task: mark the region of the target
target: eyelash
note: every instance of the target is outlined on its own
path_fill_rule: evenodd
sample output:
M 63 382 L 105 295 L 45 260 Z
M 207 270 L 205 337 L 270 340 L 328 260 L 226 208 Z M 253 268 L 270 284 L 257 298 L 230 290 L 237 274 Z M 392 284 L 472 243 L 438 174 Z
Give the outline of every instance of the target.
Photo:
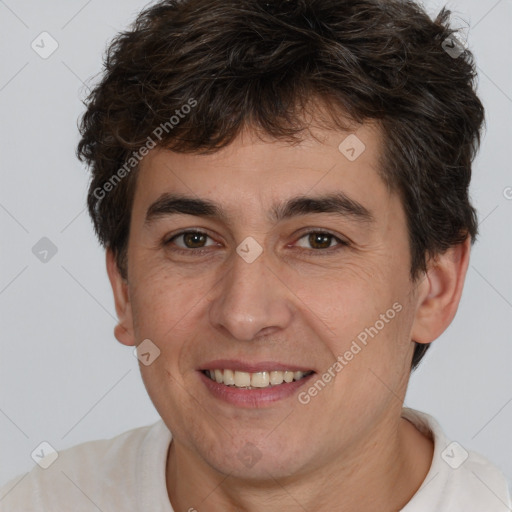
M 325 235 L 337 241 L 338 245 L 333 247 L 329 247 L 324 249 L 305 249 L 301 248 L 298 250 L 314 253 L 315 256 L 324 256 L 332 253 L 350 245 L 347 241 L 341 239 L 330 232 L 322 230 L 311 230 L 301 234 L 301 236 L 296 240 L 298 241 L 307 236 L 313 234 Z M 166 247 L 170 245 L 176 239 L 181 236 L 188 234 L 204 235 L 209 238 L 211 238 L 206 232 L 197 230 L 185 230 L 174 235 L 168 239 L 163 241 L 163 245 Z M 200 256 L 206 252 L 208 252 L 208 248 L 201 248 L 195 249 L 191 248 L 187 249 L 179 248 L 173 248 L 172 251 L 176 253 L 190 255 L 191 253 Z

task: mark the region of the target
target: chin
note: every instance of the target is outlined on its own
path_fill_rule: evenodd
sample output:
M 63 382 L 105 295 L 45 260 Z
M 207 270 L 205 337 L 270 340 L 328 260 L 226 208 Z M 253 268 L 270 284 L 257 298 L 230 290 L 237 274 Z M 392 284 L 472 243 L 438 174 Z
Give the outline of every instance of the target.
M 208 450 L 205 460 L 210 466 L 220 473 L 235 478 L 255 482 L 289 477 L 301 472 L 301 468 L 306 464 L 293 449 L 289 452 L 284 452 L 283 448 L 297 446 L 289 440 L 278 445 L 266 446 L 257 445 L 249 441 L 243 442 L 231 440 L 231 443 L 222 445 L 218 444 L 213 450 Z

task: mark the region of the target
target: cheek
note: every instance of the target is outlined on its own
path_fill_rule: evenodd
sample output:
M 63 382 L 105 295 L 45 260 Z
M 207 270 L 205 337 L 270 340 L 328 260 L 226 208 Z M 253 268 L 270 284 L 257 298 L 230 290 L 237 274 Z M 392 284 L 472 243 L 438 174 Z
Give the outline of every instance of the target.
M 175 272 L 171 273 L 169 268 L 162 268 L 156 264 L 143 273 L 134 277 L 133 281 L 135 285 L 130 295 L 136 332 L 140 336 L 160 339 L 175 326 L 179 328 L 180 320 L 192 310 L 197 300 L 197 296 L 200 292 L 195 285 L 184 280 Z
M 146 282 L 143 294 L 134 296 L 132 300 L 134 312 L 134 330 L 138 341 L 149 339 L 157 346 L 158 356 L 150 365 L 139 364 L 141 376 L 150 397 L 158 410 L 165 407 L 175 410 L 179 406 L 176 402 L 181 395 L 179 391 L 184 385 L 184 377 L 180 369 L 184 364 L 184 352 L 190 349 L 190 344 L 184 342 L 188 339 L 183 331 L 186 327 L 187 318 L 183 319 L 184 314 L 183 310 L 184 306 L 180 299 L 182 295 L 178 293 L 174 293 L 165 286 L 152 286 L 151 282 Z
M 317 323 L 333 361 L 338 360 L 339 365 L 325 367 L 336 374 L 335 384 L 331 389 L 333 394 L 330 399 L 348 404 L 361 414 L 370 405 L 378 406 L 379 401 L 387 403 L 388 397 L 391 401 L 402 385 L 403 374 L 407 372 L 408 359 L 411 346 L 409 336 L 412 323 L 412 311 L 407 296 L 406 281 L 402 285 L 399 276 L 394 280 L 387 276 L 358 269 L 354 267 L 345 272 L 342 279 L 332 281 L 322 294 L 318 289 L 310 289 L 309 301 L 323 323 Z
M 149 339 L 158 346 L 161 355 L 152 367 L 141 367 L 142 377 L 156 383 L 159 378 L 161 383 L 169 381 L 169 385 L 173 385 L 173 379 L 177 380 L 179 384 L 190 377 L 194 352 L 197 348 L 196 340 L 203 338 L 206 327 L 205 322 L 205 304 L 204 299 L 212 286 L 207 279 L 185 279 L 175 272 L 171 274 L 168 270 L 154 267 L 151 272 L 147 272 L 131 295 L 135 334 L 138 340 Z
M 197 300 L 191 300 L 192 293 L 189 287 L 184 286 L 171 277 L 166 277 L 157 271 L 147 275 L 131 296 L 133 312 L 135 334 L 138 340 L 150 339 L 159 349 L 159 356 L 149 365 L 139 364 L 142 379 L 150 397 L 158 411 L 163 412 L 184 411 L 189 405 L 184 398 L 183 391 L 186 387 L 187 372 L 191 372 L 190 354 L 194 344 L 192 339 L 195 335 L 193 315 Z
M 345 389 L 350 391 L 350 396 L 345 397 L 355 409 L 362 411 L 371 406 L 377 408 L 394 405 L 398 397 L 405 393 L 409 371 L 412 345 L 410 339 L 410 334 L 412 323 L 412 311 L 404 297 L 398 295 L 398 299 L 394 301 L 390 298 L 389 302 L 366 319 L 365 325 L 360 324 L 345 346 L 344 359 L 348 361 L 341 374 L 341 378 L 338 383 L 338 388 L 343 394 Z
M 332 269 L 328 272 L 318 271 L 308 273 L 302 272 L 300 278 L 296 277 L 288 281 L 290 287 L 303 304 L 317 316 L 324 324 L 324 332 L 327 327 L 332 336 L 341 342 L 341 347 L 350 338 L 379 319 L 379 315 L 391 307 L 398 295 L 398 291 L 394 289 L 390 280 L 380 267 L 357 261 L 341 263 L 338 268 Z

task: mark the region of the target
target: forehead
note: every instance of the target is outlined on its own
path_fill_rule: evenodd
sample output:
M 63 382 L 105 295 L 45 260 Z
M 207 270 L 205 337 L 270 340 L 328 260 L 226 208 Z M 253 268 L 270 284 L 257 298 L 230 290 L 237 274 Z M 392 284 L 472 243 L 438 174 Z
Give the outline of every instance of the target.
M 317 129 L 299 143 L 293 144 L 284 141 L 266 139 L 251 131 L 244 131 L 228 146 L 214 153 L 207 154 L 179 153 L 156 147 L 141 162 L 138 173 L 133 212 L 138 216 L 147 216 L 151 208 L 168 192 L 200 200 L 208 200 L 213 208 L 218 203 L 217 216 L 244 215 L 244 208 L 263 207 L 267 210 L 267 217 L 276 219 L 285 217 L 282 207 L 285 200 L 294 197 L 323 197 L 339 193 L 346 199 L 345 206 L 352 202 L 356 209 L 370 213 L 377 203 L 383 205 L 390 200 L 390 193 L 380 175 L 381 167 L 382 141 L 380 129 L 375 124 L 365 124 L 350 132 Z

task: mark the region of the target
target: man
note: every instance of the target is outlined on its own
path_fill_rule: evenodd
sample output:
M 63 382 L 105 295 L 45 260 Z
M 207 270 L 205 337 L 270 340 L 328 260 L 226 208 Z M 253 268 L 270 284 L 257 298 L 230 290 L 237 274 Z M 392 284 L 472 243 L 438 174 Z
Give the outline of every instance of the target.
M 1 500 L 2 510 L 242 511 L 507 511 L 512 505 L 503 474 L 484 458 L 447 439 L 433 417 L 402 406 L 410 375 L 432 342 L 449 326 L 457 310 L 477 228 L 475 212 L 468 199 L 471 164 L 478 146 L 484 110 L 475 93 L 473 58 L 451 31 L 445 9 L 434 22 L 414 2 L 369 0 L 166 0 L 141 13 L 132 29 L 119 35 L 109 48 L 103 77 L 87 101 L 78 153 L 93 170 L 87 204 L 100 240 L 106 248 L 106 262 L 119 320 L 114 336 L 123 344 L 137 347 L 144 384 L 163 421 L 124 433 L 115 439 L 91 442 L 63 451 L 47 470 L 35 469 Z

